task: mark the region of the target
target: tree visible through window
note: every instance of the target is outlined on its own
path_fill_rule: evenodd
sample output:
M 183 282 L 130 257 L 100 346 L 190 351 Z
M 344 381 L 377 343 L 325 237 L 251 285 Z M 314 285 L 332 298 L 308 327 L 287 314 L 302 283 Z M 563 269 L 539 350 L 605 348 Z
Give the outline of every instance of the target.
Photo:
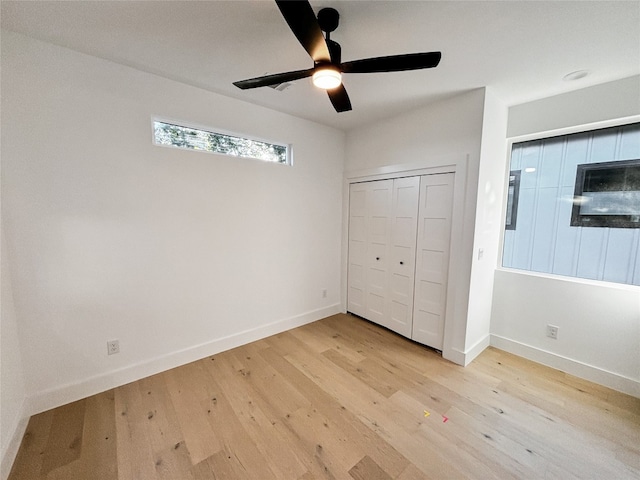
M 257 159 L 270 162 L 285 164 L 289 164 L 288 146 L 275 144 L 224 134 L 192 128 L 158 121 L 154 121 L 154 138 L 156 144 L 205 151 L 227 155 Z

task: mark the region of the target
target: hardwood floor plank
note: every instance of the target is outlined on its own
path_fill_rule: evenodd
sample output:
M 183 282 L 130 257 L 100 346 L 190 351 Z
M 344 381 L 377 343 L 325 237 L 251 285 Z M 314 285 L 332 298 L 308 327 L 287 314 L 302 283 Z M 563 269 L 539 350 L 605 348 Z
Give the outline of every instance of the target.
M 283 416 L 302 407 L 308 406 L 309 402 L 297 389 L 290 384 L 270 365 L 264 359 L 258 350 L 249 355 L 244 355 L 244 368 L 237 373 L 242 376 L 242 378 L 256 393 L 261 394 L 262 400 L 268 403 L 273 411 L 277 413 L 279 416 Z
M 220 422 L 227 422 L 227 418 L 232 415 L 236 417 L 246 432 L 254 442 L 256 446 L 269 465 L 270 469 L 280 478 L 296 478 L 307 470 L 291 443 L 291 439 L 277 427 L 283 421 L 272 408 L 272 402 L 265 401 L 262 395 L 256 392 L 252 392 L 249 385 L 237 386 L 237 380 L 218 371 L 217 367 L 223 362 L 218 362 L 215 368 L 211 365 L 213 377 L 220 386 L 220 392 L 228 399 L 223 404 L 225 413 L 219 413 L 218 402 L 210 408 L 214 414 L 210 420 L 213 425 L 216 420 Z M 232 412 L 227 411 L 230 407 Z
M 50 410 L 34 416 L 30 418 L 28 425 L 15 461 L 10 474 L 11 480 L 36 480 L 47 476 L 41 476 L 43 462 L 47 445 L 51 430 L 55 410 Z
M 349 474 L 356 480 L 392 480 L 394 479 L 369 457 L 365 456 L 353 467 L 349 470 Z
M 361 362 L 355 364 L 336 350 L 331 349 L 321 352 L 323 356 L 333 362 L 338 367 L 347 372 L 382 395 L 388 398 L 399 390 L 395 386 L 386 382 L 384 377 L 376 374 L 377 372 L 373 371 Z
M 173 406 L 184 437 L 185 443 L 190 455 L 192 464 L 197 464 L 221 450 L 222 446 L 216 433 L 212 430 L 208 420 L 207 408 L 202 404 L 207 402 L 215 393 L 208 382 L 208 376 L 199 363 L 194 363 L 165 372 L 164 376 Z
M 518 384 L 503 382 L 498 389 L 513 397 L 519 398 L 528 404 L 537 407 L 548 418 L 552 418 L 555 425 L 575 425 L 585 433 L 590 433 L 598 437 L 603 437 L 612 442 L 625 445 L 640 445 L 640 437 L 639 433 L 640 423 L 627 415 L 619 416 L 604 408 L 594 408 L 587 403 L 575 403 L 564 396 L 562 403 L 552 399 L 552 395 L 557 394 L 550 391 L 546 396 L 541 396 L 535 388 L 528 384 Z M 634 448 L 640 455 L 640 449 Z
M 308 344 L 315 339 L 315 342 L 322 341 L 323 348 L 317 349 L 318 353 L 331 349 L 338 351 L 344 356 L 354 362 L 358 362 L 367 358 L 361 353 L 359 344 L 344 336 L 330 325 L 323 322 L 316 322 L 311 325 L 291 330 L 290 333 L 300 340 L 305 344 Z
M 314 463 L 312 472 L 325 475 L 338 479 L 349 477 L 348 471 L 362 456 L 361 451 L 358 445 L 352 445 L 349 449 L 349 439 L 343 430 L 317 409 L 313 407 L 309 409 L 301 409 L 295 412 L 284 421 L 287 426 L 295 435 L 302 449 L 311 454 Z
M 41 474 L 46 477 L 51 471 L 76 461 L 80 457 L 83 438 L 86 400 L 81 400 L 76 402 L 63 406 L 55 410 L 53 417 L 47 444 L 44 450 L 44 455 Z
M 413 464 L 409 464 L 396 478 L 396 480 L 429 480 L 430 478 Z
M 205 460 L 192 466 L 188 472 L 197 480 L 215 480 L 219 478 L 214 474 L 208 461 L 209 460 Z
M 167 386 L 164 374 L 159 374 L 140 380 L 139 385 L 141 406 L 141 410 L 147 413 L 146 418 L 149 422 L 146 422 L 148 437 L 152 451 L 155 453 L 167 450 L 179 443 L 184 441 L 184 436 L 180 427 L 180 423 Z
M 390 445 L 360 421 L 352 412 L 348 410 L 334 397 L 330 395 L 279 354 L 271 349 L 265 350 L 261 353 L 279 372 L 301 391 L 305 393 L 310 401 L 326 415 L 333 419 L 335 423 L 339 424 L 353 442 L 362 444 L 363 450 L 387 471 L 394 475 L 398 474 L 406 468 L 408 460 Z
M 474 436 L 462 425 L 455 423 L 450 419 L 452 409 L 450 408 L 443 414 L 439 413 L 434 409 L 425 408 L 423 403 L 401 391 L 392 397 L 391 401 L 399 408 L 403 409 L 407 416 L 412 416 L 415 420 L 417 426 L 413 434 L 414 439 L 421 444 L 435 447 L 440 455 L 446 458 L 456 457 L 456 466 L 463 471 L 474 471 L 479 478 L 489 479 L 493 478 L 503 480 L 517 478 L 504 464 L 508 459 L 497 460 L 490 455 L 494 448 L 485 449 L 479 440 L 479 431 Z M 443 422 L 444 418 L 447 418 L 447 422 Z M 489 454 L 485 450 L 490 450 Z
M 265 438 L 263 431 L 274 433 L 273 427 L 277 413 L 266 416 L 264 410 L 269 411 L 270 403 L 262 401 L 261 396 L 252 387 L 252 379 L 259 374 L 251 374 L 247 363 L 240 372 L 235 370 L 234 365 L 237 365 L 231 352 L 226 352 L 211 359 L 201 361 L 210 374 L 209 383 L 217 393 L 210 401 L 208 408 L 210 426 L 216 431 L 225 451 L 230 452 L 231 468 L 244 474 L 260 476 L 265 479 L 276 479 L 273 467 L 280 468 L 272 462 L 275 458 L 284 461 L 283 467 L 285 471 L 292 470 L 295 474 L 304 471 L 303 467 L 297 464 L 294 456 L 286 455 L 286 451 L 278 452 L 272 449 L 273 445 L 281 442 L 277 435 L 273 438 Z M 258 438 L 249 434 L 254 433 Z M 268 443 L 271 439 L 275 443 Z
M 310 472 L 306 472 L 303 476 L 299 477 L 298 480 L 315 480 L 316 478 Z
M 625 480 L 640 479 L 640 400 L 489 347 L 467 368 L 450 363 L 435 352 L 380 327 L 348 314 L 335 316 L 185 365 L 41 414 L 31 418 L 8 480 L 278 480 L 365 479 L 369 480 L 530 479 L 574 480 L 610 478 Z
M 415 422 L 407 418 L 383 396 L 345 371 L 340 369 L 332 368 L 332 362 L 322 356 L 312 354 L 304 350 L 297 349 L 284 357 L 290 361 L 307 376 L 334 397 L 342 399 L 346 408 L 356 414 L 358 418 L 380 435 L 389 443 L 404 454 L 408 459 L 420 467 L 432 469 L 442 478 L 465 478 L 455 467 L 440 456 L 437 451 L 428 446 L 424 446 L 414 440 L 411 434 L 415 429 Z
M 165 480 L 173 480 L 177 479 L 184 480 L 196 480 L 193 474 L 193 466 L 191 463 L 191 458 L 184 441 L 182 441 L 162 451 L 156 453 L 155 469 L 158 479 Z
M 251 480 L 252 478 L 248 472 L 240 466 L 238 461 L 232 456 L 232 452 L 228 451 L 223 445 L 223 449 L 210 457 L 206 460 L 215 479 L 218 480 Z
M 84 405 L 83 430 L 82 440 L 79 449 L 80 454 L 75 459 L 49 471 L 45 477 L 49 480 L 83 480 L 89 478 L 99 480 L 117 480 L 116 437 L 114 395 L 112 390 L 87 398 Z
M 117 455 L 115 411 L 115 392 L 111 390 L 86 399 L 86 407 L 84 427 L 82 449 L 80 460 L 84 477 L 94 480 L 118 480 L 117 469 Z
M 539 456 L 561 462 L 561 458 L 583 457 L 576 467 L 583 475 L 602 470 L 607 462 L 601 458 L 601 452 L 616 450 L 617 446 L 607 439 L 608 435 L 599 435 L 592 439 L 588 432 L 581 431 L 572 423 L 565 423 L 547 410 L 540 409 L 516 397 L 504 394 L 499 385 L 497 390 L 474 385 L 473 389 L 466 389 L 453 375 L 446 378 L 441 378 L 440 382 L 450 385 L 452 389 L 468 391 L 467 396 L 473 403 L 470 404 L 483 409 L 467 408 L 466 413 L 512 438 L 518 438 L 518 434 L 526 431 L 527 435 L 520 435 L 520 448 L 510 448 L 511 453 L 520 456 L 520 460 L 524 462 L 534 453 Z M 573 440 L 577 435 L 586 436 L 578 446 Z M 585 414 L 585 418 L 594 418 L 598 416 L 597 411 L 590 414 Z M 601 475 L 607 475 L 606 469 Z
M 156 459 L 153 451 L 148 428 L 148 412 L 145 408 L 140 389 L 140 384 L 135 382 L 115 389 L 115 417 L 117 442 L 117 458 L 118 480 L 158 480 L 155 468 Z

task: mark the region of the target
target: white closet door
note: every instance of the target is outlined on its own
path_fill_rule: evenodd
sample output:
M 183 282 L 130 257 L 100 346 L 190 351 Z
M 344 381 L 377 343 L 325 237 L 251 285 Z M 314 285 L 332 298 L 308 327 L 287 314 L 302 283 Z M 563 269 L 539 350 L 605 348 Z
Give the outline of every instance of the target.
M 418 230 L 412 340 L 442 350 L 443 344 L 448 272 L 450 249 L 451 218 L 453 201 L 453 187 L 454 173 L 422 176 L 421 180 L 420 195 L 420 203 L 418 215 Z
M 387 327 L 396 332 L 410 338 L 412 334 L 412 325 L 415 265 L 418 204 L 420 189 L 420 177 L 415 177 L 401 178 L 394 180 L 393 193 L 390 251 L 389 272 L 389 293 L 387 301 L 388 321 Z
M 367 184 L 350 184 L 349 227 L 348 277 L 347 310 L 359 316 L 366 316 L 365 299 L 366 295 L 365 274 L 367 268 L 365 264 L 367 245 L 367 237 L 366 226 L 368 189 Z
M 388 291 L 389 247 L 391 236 L 391 227 L 393 180 L 384 180 L 367 183 L 369 190 L 366 204 L 367 212 L 365 224 L 366 228 L 365 285 L 365 318 L 389 328 L 389 316 L 386 310 Z

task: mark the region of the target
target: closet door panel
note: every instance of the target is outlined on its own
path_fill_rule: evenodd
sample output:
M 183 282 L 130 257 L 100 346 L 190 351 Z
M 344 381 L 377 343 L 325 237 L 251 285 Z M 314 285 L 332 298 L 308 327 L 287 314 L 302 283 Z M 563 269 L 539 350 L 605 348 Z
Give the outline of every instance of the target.
M 443 346 L 445 313 L 450 245 L 451 218 L 453 199 L 453 184 L 454 174 L 436 174 L 422 177 L 421 181 L 418 220 L 418 233 L 416 259 L 416 270 L 412 338 L 419 342 L 441 350 Z
M 366 214 L 367 188 L 362 184 L 352 184 L 350 187 L 349 208 L 349 228 L 348 277 L 347 309 L 354 314 L 364 316 L 366 312 L 365 305 L 365 291 L 366 229 Z
M 431 250 L 426 248 L 422 250 L 421 262 L 418 268 L 421 270 L 421 279 L 427 281 L 436 283 L 446 274 L 445 253 L 442 251 Z
M 368 195 L 366 203 L 366 228 L 365 287 L 365 318 L 387 327 L 389 326 L 389 314 L 387 310 L 389 258 L 389 245 L 391 237 L 391 228 L 393 180 L 385 180 L 366 183 L 368 190 Z
M 394 180 L 393 191 L 393 202 L 391 236 L 391 246 L 389 274 L 389 286 L 388 305 L 389 319 L 387 327 L 396 332 L 410 338 L 412 331 L 412 324 L 416 243 L 418 204 L 420 188 L 420 177 L 409 177 Z

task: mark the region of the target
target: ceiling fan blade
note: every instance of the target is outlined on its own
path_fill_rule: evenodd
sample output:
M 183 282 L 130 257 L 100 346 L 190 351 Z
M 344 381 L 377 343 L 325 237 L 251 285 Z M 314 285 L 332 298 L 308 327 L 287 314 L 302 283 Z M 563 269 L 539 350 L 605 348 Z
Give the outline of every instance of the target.
M 441 58 L 441 52 L 429 52 L 425 53 L 418 53 L 371 58 L 346 62 L 341 64 L 341 70 L 345 73 L 362 73 L 391 72 L 412 70 L 436 67 L 439 63 Z
M 343 112 L 352 110 L 351 103 L 348 95 L 344 86 L 342 84 L 337 87 L 333 89 L 327 90 L 328 95 L 330 100 L 334 107 L 337 112 Z
M 245 80 L 233 82 L 234 85 L 241 89 L 249 89 L 267 86 L 275 85 L 308 77 L 312 75 L 314 71 L 314 67 L 309 69 L 301 70 L 281 73 L 263 76 Z
M 287 23 L 298 40 L 314 61 L 315 63 L 324 62 L 331 62 L 330 54 L 324 37 L 312 8 L 307 0 L 276 0 L 276 3 Z

